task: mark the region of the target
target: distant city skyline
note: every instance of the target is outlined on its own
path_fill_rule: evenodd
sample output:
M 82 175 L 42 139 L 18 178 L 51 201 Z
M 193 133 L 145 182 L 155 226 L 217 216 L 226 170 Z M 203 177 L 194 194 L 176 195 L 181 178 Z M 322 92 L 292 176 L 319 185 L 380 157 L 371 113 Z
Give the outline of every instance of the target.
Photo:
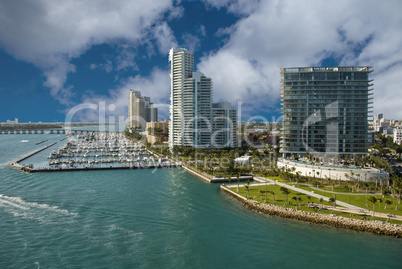
M 169 118 L 169 99 L 170 91 L 168 54 L 171 47 L 186 47 L 195 53 L 195 69 L 214 79 L 214 102 L 228 101 L 234 105 L 241 101 L 241 115 L 238 120 L 247 120 L 252 116 L 261 116 L 268 120 L 280 117 L 280 66 L 373 66 L 374 92 L 373 116 L 379 113 L 390 119 L 402 119 L 400 106 L 402 102 L 400 74 L 402 70 L 402 18 L 399 13 L 402 5 L 401 1 L 346 1 L 327 2 L 319 1 L 288 1 L 226 0 L 180 1 L 164 0 L 155 2 L 142 0 L 132 1 L 127 0 L 111 1 L 105 9 L 105 2 L 92 1 L 78 2 L 65 0 L 61 4 L 47 0 L 22 4 L 17 1 L 4 1 L 0 5 L 0 123 L 17 118 L 22 122 L 63 122 L 69 111 L 78 105 L 91 103 L 102 109 L 106 116 L 127 116 L 128 107 L 127 98 L 130 89 L 139 90 L 145 96 L 150 96 L 159 111 L 161 120 Z M 95 121 L 99 119 L 97 111 L 83 109 L 74 114 L 73 121 Z

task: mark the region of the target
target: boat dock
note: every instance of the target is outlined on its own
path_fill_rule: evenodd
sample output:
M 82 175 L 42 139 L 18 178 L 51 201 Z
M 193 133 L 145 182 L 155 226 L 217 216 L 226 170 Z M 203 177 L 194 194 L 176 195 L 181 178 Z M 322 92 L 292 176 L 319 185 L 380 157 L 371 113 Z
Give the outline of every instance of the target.
M 157 156 L 147 150 L 142 144 L 128 140 L 122 133 L 114 132 L 82 132 L 68 140 L 65 145 L 51 152 L 47 157 L 49 159 L 48 164 L 44 167 L 37 167 L 33 164 L 23 165 L 19 163 L 40 152 L 56 144 L 56 142 L 19 159 L 9 165 L 24 171 L 33 172 L 80 171 L 119 169 L 147 169 L 166 168 L 181 167 L 181 163 L 173 162 L 167 158 Z

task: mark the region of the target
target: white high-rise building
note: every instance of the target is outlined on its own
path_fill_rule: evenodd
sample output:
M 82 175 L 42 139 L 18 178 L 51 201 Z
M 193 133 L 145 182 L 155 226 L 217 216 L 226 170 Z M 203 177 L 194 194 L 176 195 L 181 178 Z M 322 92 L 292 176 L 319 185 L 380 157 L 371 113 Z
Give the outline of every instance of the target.
M 128 129 L 136 129 L 145 130 L 146 122 L 157 121 L 158 119 L 158 112 L 157 108 L 154 108 L 150 100 L 150 97 L 141 96 L 141 92 L 139 91 L 130 90 L 129 96 L 128 117 Z
M 169 141 L 169 146 L 171 149 L 175 145 L 184 145 L 184 113 L 185 83 L 186 79 L 191 78 L 194 70 L 194 58 L 192 52 L 182 48 L 171 48 L 169 55 L 169 61 L 171 66 L 170 79 L 171 77 L 170 112 Z M 185 103 L 188 103 L 187 99 Z
M 231 116 L 236 115 L 234 111 L 226 113 L 226 109 L 221 108 L 219 116 L 218 121 L 221 123 L 214 124 L 214 117 L 212 103 L 212 79 L 207 77 L 202 72 L 194 72 L 194 57 L 192 52 L 184 48 L 171 48 L 169 55 L 169 60 L 171 68 L 170 76 L 171 82 L 169 141 L 169 147 L 172 149 L 175 145 L 180 146 L 186 146 L 200 148 L 233 147 L 236 145 L 236 133 L 228 136 L 222 136 L 223 132 L 217 136 L 213 135 L 215 131 L 214 126 L 221 128 L 224 124 L 222 121 L 222 115 L 227 115 L 228 119 L 225 122 L 236 122 L 236 118 L 232 119 Z M 234 142 L 228 141 L 222 139 L 230 139 L 235 136 Z M 217 139 L 212 140 L 213 136 Z

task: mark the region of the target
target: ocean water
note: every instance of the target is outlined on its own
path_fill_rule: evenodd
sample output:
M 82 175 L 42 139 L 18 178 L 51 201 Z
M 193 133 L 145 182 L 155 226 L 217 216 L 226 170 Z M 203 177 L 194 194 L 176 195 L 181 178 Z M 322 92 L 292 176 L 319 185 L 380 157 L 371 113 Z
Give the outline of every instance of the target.
M 59 141 L 64 135 L 0 135 L 0 268 L 307 268 L 400 268 L 402 263 L 402 239 L 393 238 L 271 217 L 249 211 L 237 202 L 219 190 L 219 185 L 206 183 L 197 177 L 180 169 L 133 170 L 38 173 L 31 174 L 10 168 L 7 164 L 54 141 Z M 26 161 L 39 162 L 46 156 L 45 152 Z M 45 139 L 50 140 L 40 145 L 34 143 Z M 56 147 L 61 146 L 66 141 L 57 143 Z

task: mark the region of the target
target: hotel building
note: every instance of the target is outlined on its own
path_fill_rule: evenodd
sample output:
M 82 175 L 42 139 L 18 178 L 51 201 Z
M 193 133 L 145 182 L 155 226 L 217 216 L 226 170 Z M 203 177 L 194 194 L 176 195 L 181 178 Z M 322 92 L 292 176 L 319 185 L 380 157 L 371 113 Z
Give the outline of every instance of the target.
M 369 75 L 372 71 L 370 66 L 355 66 L 351 67 L 309 67 L 281 68 L 281 95 L 283 119 L 283 126 L 281 144 L 281 152 L 285 157 L 292 154 L 303 156 L 305 152 L 324 154 L 337 154 L 342 155 L 365 154 L 369 151 L 367 147 L 368 131 L 368 119 L 372 102 L 372 80 L 369 79 Z

